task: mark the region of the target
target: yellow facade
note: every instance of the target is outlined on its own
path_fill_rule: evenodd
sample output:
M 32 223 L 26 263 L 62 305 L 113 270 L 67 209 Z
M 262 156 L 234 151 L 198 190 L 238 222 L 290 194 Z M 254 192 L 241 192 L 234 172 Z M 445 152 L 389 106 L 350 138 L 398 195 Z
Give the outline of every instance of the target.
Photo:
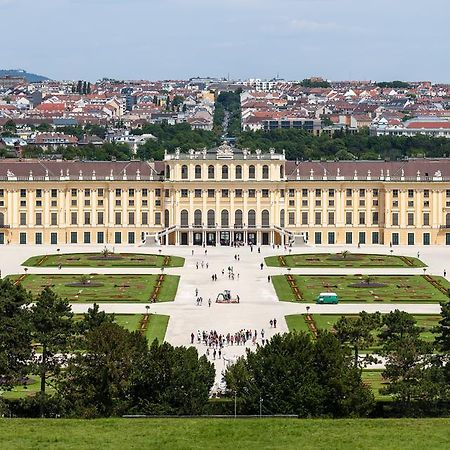
M 224 145 L 217 149 L 167 155 L 164 162 L 154 163 L 132 162 L 0 161 L 0 244 L 136 244 L 143 242 L 177 245 L 232 245 L 236 243 L 261 245 L 298 244 L 305 241 L 311 244 L 356 244 L 431 245 L 450 244 L 450 182 L 439 168 L 446 170 L 448 161 L 404 162 L 401 166 L 396 163 L 373 162 L 297 163 L 284 160 L 284 155 L 238 150 Z

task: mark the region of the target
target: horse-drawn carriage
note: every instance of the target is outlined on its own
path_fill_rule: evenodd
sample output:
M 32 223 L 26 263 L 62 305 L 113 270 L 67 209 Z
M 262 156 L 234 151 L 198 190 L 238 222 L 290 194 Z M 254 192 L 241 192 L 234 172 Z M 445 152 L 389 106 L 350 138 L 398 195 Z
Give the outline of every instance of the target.
M 234 297 L 231 296 L 231 291 L 229 290 L 223 290 L 225 291 L 218 294 L 216 299 L 216 303 L 239 303 L 240 301 L 239 294 Z

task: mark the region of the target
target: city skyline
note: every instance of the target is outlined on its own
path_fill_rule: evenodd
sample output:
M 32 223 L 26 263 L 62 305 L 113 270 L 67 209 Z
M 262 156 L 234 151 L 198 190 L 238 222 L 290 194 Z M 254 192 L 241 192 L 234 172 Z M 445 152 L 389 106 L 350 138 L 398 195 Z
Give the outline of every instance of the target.
M 15 36 L 10 45 L 2 49 L 2 68 L 22 68 L 56 79 L 87 79 L 92 81 L 104 77 L 123 79 L 184 79 L 197 76 L 229 77 L 233 79 L 281 77 L 287 79 L 300 79 L 316 75 L 335 80 L 351 79 L 384 80 L 402 79 L 411 81 L 428 80 L 435 82 L 449 82 L 448 69 L 441 59 L 449 47 L 450 32 L 445 26 L 445 15 L 435 13 L 445 8 L 444 0 L 431 0 L 426 10 L 416 0 L 408 2 L 408 7 L 383 0 L 362 5 L 354 0 L 335 2 L 328 0 L 240 0 L 232 0 L 212 5 L 204 0 L 173 0 L 145 2 L 141 0 L 93 0 L 87 8 L 80 0 L 43 0 L 38 7 L 28 0 L 0 0 L 0 11 L 3 17 L 19 17 L 20 21 L 4 21 L 3 30 L 6 36 Z

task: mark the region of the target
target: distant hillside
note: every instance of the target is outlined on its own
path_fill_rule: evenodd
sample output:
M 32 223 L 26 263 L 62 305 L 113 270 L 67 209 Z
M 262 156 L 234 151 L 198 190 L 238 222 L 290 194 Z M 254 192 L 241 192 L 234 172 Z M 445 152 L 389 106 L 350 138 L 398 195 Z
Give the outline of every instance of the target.
M 43 81 L 48 80 L 49 80 L 49 78 L 39 75 L 32 73 L 30 73 L 24 70 L 20 69 L 14 69 L 4 70 L 0 69 L 0 77 L 10 76 L 13 77 L 22 77 L 26 79 L 30 83 Z

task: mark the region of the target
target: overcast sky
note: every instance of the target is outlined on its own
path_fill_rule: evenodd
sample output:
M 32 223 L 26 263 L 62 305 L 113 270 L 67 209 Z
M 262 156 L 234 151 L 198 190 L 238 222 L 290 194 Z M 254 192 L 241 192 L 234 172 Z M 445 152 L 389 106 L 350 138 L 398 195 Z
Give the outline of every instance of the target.
M 318 75 L 329 79 L 418 80 L 450 82 L 450 7 L 449 0 L 113 0 L 0 0 L 1 31 L 0 68 L 21 68 L 57 79 L 87 79 L 93 81 L 104 76 L 123 79 L 179 79 L 194 76 L 229 76 L 233 78 L 270 78 L 278 75 L 286 79 L 298 79 Z

